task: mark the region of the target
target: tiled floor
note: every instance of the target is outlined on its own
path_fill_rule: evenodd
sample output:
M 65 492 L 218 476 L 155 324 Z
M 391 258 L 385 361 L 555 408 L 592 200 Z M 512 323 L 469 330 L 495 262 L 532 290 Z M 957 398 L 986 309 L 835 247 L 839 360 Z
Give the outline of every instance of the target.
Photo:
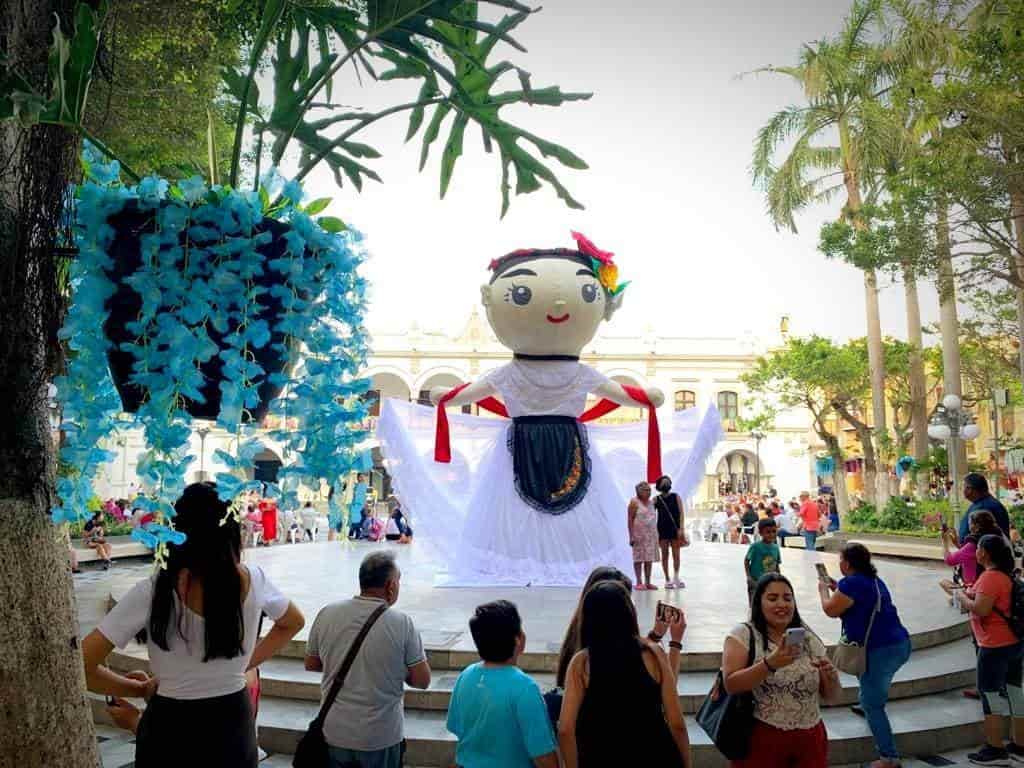
M 559 649 L 564 630 L 579 598 L 579 588 L 435 588 L 438 561 L 426 540 L 407 545 L 327 541 L 245 550 L 245 562 L 261 566 L 271 581 L 297 604 L 308 620 L 298 639 L 304 640 L 316 614 L 326 603 L 356 595 L 358 564 L 368 551 L 384 547 L 395 551 L 403 576 L 398 607 L 409 615 L 423 635 L 424 643 L 435 649 L 475 652 L 466 622 L 478 604 L 501 598 L 516 602 L 523 617 L 528 652 L 547 652 Z M 687 618 L 686 652 L 720 653 L 724 636 L 733 626 L 746 619 L 749 611 L 743 565 L 746 546 L 698 542 L 682 551 L 682 573 L 687 589 L 634 593 L 641 624 L 652 622 L 658 600 L 672 602 L 686 609 Z M 895 562 L 879 562 L 879 570 L 893 594 L 903 622 L 914 635 L 964 624 L 963 617 L 952 609 L 937 584 L 940 577 L 934 570 Z M 832 573 L 838 575 L 838 556 L 788 548 L 783 554 L 782 571 L 792 581 L 804 620 L 828 643 L 837 642 L 841 622 L 823 617 L 819 604 L 815 563 L 824 562 Z M 122 594 L 136 582 L 139 574 L 112 572 L 113 594 Z M 656 572 L 654 583 L 663 583 Z

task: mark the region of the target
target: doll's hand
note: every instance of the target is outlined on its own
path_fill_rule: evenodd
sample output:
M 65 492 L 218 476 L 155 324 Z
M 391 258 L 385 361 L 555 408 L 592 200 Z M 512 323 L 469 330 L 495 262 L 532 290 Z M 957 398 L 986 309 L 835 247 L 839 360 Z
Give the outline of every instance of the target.
M 430 400 L 433 405 L 437 405 L 443 397 L 449 393 L 453 389 L 450 387 L 439 387 L 431 389 L 430 394 Z
M 659 408 L 664 404 L 665 400 L 663 392 L 658 388 L 655 387 L 645 388 L 645 394 L 655 408 Z

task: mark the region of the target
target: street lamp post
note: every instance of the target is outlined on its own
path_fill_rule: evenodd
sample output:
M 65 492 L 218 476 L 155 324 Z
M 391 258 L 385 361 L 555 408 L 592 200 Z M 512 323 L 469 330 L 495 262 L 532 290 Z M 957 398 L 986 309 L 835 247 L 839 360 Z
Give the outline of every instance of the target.
M 954 394 L 944 396 L 942 403 L 937 406 L 928 426 L 928 434 L 932 439 L 946 441 L 949 464 L 949 473 L 952 479 L 952 497 L 950 503 L 954 526 L 959 513 L 960 485 L 960 469 L 957 465 L 958 446 L 959 440 L 970 440 L 976 438 L 981 432 L 971 413 L 964 409 L 960 397 Z
M 761 490 L 760 481 L 761 477 L 759 447 L 762 440 L 766 437 L 766 433 L 759 429 L 755 429 L 750 432 L 751 437 L 755 440 L 755 475 L 756 493 L 760 496 Z

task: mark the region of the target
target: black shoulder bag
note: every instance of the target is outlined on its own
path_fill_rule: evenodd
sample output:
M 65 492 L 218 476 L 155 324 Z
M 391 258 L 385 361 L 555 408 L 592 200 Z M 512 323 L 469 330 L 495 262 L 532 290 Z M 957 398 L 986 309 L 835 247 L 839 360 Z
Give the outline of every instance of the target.
M 299 741 L 292 763 L 294 768 L 327 768 L 329 761 L 328 747 L 323 732 L 323 727 L 326 716 L 337 697 L 354 660 L 370 629 L 387 608 L 387 604 L 383 604 L 375 609 L 361 629 L 349 650 L 316 717 L 310 724 L 307 731 Z
M 754 724 L 754 702 L 752 692 L 730 694 L 725 691 L 723 671 L 719 669 L 714 685 L 702 704 L 697 714 L 696 720 L 721 753 L 730 760 L 741 760 L 748 756 L 752 731 Z M 755 654 L 755 633 L 753 627 L 747 624 L 750 637 L 747 667 L 753 666 Z

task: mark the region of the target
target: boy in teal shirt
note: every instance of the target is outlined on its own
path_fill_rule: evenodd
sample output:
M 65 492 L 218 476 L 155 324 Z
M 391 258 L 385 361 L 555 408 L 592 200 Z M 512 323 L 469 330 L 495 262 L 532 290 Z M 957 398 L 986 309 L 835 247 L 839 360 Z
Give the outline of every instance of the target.
M 751 599 L 758 580 L 767 572 L 779 572 L 781 563 L 781 550 L 776 542 L 777 534 L 777 526 L 775 520 L 771 518 L 763 518 L 758 523 L 759 540 L 750 544 L 744 561 L 747 578 L 748 598 Z
M 469 666 L 459 675 L 452 694 L 447 717 L 447 729 L 457 737 L 456 763 L 461 768 L 558 768 L 557 747 L 545 704 L 538 685 L 516 665 L 525 645 L 525 636 L 516 606 L 508 601 L 501 600 L 479 606 L 468 625 L 482 661 Z

